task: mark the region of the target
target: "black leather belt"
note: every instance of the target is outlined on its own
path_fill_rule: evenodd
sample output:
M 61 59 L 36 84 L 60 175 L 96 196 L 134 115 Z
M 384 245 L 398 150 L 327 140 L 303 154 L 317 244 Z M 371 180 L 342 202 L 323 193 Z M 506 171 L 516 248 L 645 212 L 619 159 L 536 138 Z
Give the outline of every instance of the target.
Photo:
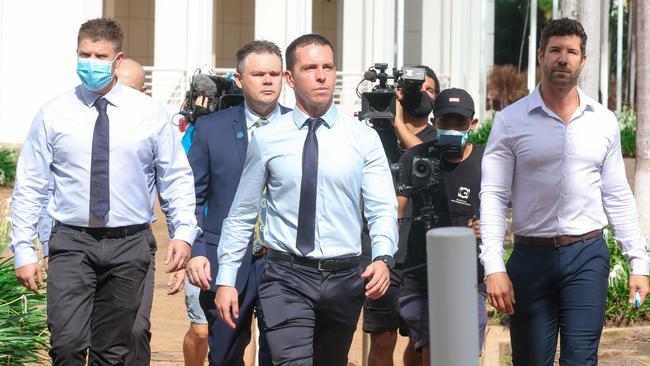
M 271 249 L 269 249 L 267 255 L 267 260 L 271 262 L 284 262 L 292 264 L 296 264 L 310 267 L 318 269 L 320 271 L 330 272 L 347 270 L 358 267 L 360 263 L 360 258 L 358 257 L 337 258 L 331 259 L 314 259 L 305 257 L 301 257 L 291 254 Z
M 55 225 L 86 233 L 96 238 L 123 238 L 150 229 L 150 224 L 140 224 L 117 227 L 84 227 L 65 224 L 57 221 Z
M 602 230 L 598 229 L 599 230 L 594 230 L 581 235 L 565 235 L 547 238 L 535 237 L 528 237 L 524 236 L 514 235 L 514 240 L 515 244 L 530 245 L 552 246 L 557 247 L 567 246 L 579 242 L 591 239 L 602 235 Z

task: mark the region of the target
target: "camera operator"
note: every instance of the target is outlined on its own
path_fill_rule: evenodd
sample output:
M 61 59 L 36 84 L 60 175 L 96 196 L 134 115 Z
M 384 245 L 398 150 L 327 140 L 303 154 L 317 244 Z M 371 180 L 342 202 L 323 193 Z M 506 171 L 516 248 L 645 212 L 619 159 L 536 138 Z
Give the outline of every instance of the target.
M 479 201 L 481 162 L 484 149 L 467 141 L 468 133 L 476 127 L 478 120 L 474 118 L 474 104 L 470 95 L 464 90 L 453 88 L 442 91 L 435 101 L 433 112 L 437 138 L 448 136 L 461 136 L 460 157 L 452 158 L 441 153 L 440 159 L 442 183 L 432 188 L 435 192 L 425 192 L 433 196 L 432 201 L 436 218 L 431 224 L 435 227 L 458 226 L 468 226 L 474 229 L 476 237 L 480 238 L 479 223 L 476 215 L 479 211 Z M 409 330 L 410 337 L 417 351 L 422 353 L 422 365 L 429 365 L 429 344 L 426 251 L 426 236 L 427 224 L 419 219 L 411 222 L 411 228 L 407 241 L 407 250 L 402 287 L 399 298 L 400 313 Z M 427 156 L 435 141 L 419 144 L 421 145 L 407 151 L 399 161 L 404 169 L 404 180 L 407 186 L 411 186 L 413 163 L 416 157 Z M 477 257 L 479 290 L 478 303 L 479 325 L 479 344 L 482 349 L 485 326 L 487 319 L 485 312 L 485 286 L 483 282 L 483 272 Z M 398 217 L 403 217 L 406 205 L 412 200 L 414 217 L 419 214 L 424 206 L 424 192 L 410 194 L 398 193 Z
M 374 300 L 367 299 L 364 304 L 364 317 L 363 330 L 370 334 L 370 346 L 368 360 L 369 366 L 393 366 L 393 353 L 396 345 L 398 329 L 403 336 L 408 336 L 407 326 L 400 320 L 398 297 L 401 284 L 403 267 L 409 229 L 409 223 L 400 224 L 398 250 L 395 256 L 395 266 L 391 271 L 391 284 L 386 294 L 381 298 Z M 397 136 L 400 153 L 421 143 L 436 140 L 435 129 L 428 121 L 429 115 L 432 111 L 435 98 L 440 91 L 440 86 L 436 74 L 429 66 L 420 65 L 413 68 L 425 69 L 425 80 L 415 92 L 406 90 L 403 83 L 399 83 L 396 89 L 397 103 L 395 103 L 395 119 L 393 125 Z M 404 364 L 408 366 L 420 364 L 419 356 L 415 351 L 411 343 L 404 352 Z M 370 240 L 365 226 L 361 241 L 369 247 Z M 410 213 L 410 204 L 406 211 Z
M 436 75 L 430 67 L 423 65 L 418 65 L 413 68 L 420 68 L 425 70 L 425 79 L 420 89 L 420 93 L 410 93 L 401 85 L 397 87 L 396 92 L 397 98 L 399 102 L 395 104 L 396 115 L 393 125 L 399 141 L 400 146 L 405 150 L 413 147 L 424 142 L 433 140 L 435 136 L 435 128 L 429 124 L 428 118 L 433 106 L 436 97 L 440 92 L 440 85 Z

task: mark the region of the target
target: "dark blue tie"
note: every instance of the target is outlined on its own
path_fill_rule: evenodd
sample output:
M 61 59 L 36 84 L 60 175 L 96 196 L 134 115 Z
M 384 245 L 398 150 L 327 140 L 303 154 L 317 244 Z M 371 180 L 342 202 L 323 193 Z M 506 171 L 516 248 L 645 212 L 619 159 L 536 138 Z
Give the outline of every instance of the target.
M 99 114 L 95 124 L 93 136 L 90 181 L 90 213 L 97 219 L 103 220 L 109 211 L 110 205 L 109 172 L 109 120 L 107 114 L 107 100 L 104 98 L 99 98 L 94 104 Z
M 324 121 L 320 118 L 310 118 L 305 122 L 308 126 L 308 131 L 303 148 L 302 167 L 302 175 L 300 197 L 298 222 L 296 243 L 297 249 L 305 256 L 315 249 L 315 224 L 318 169 L 318 142 L 316 136 L 316 131 Z

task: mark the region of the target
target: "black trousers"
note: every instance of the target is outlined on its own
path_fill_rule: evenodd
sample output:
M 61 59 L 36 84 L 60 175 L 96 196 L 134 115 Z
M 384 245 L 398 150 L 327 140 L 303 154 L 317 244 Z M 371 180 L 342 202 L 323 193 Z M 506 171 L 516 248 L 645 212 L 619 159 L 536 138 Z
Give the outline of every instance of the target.
M 265 271 L 258 293 L 264 314 L 264 321 L 273 363 L 279 366 L 297 365 L 306 366 L 346 366 L 348 353 L 364 299 L 364 281 L 360 276 L 363 270 L 360 266 L 349 270 L 333 272 L 320 271 L 316 268 L 274 260 L 267 256 Z
M 131 334 L 131 341 L 129 345 L 129 351 L 126 357 L 125 366 L 141 366 L 150 364 L 151 352 L 150 342 L 151 338 L 151 314 L 154 291 L 155 267 L 155 255 L 156 247 L 151 247 L 151 259 L 144 283 L 144 288 L 142 301 L 138 310 Z
M 598 346 L 603 326 L 609 271 L 609 255 L 607 245 L 601 236 L 564 247 L 520 245 L 516 243 L 512 254 L 507 264 L 507 271 L 512 281 L 515 295 L 514 315 L 510 317 L 510 332 L 512 347 L 513 366 L 553 366 L 559 332 L 560 338 L 560 366 L 597 366 Z
M 88 351 L 88 365 L 124 365 L 136 314 L 142 299 L 145 278 L 151 259 L 150 248 L 156 244 L 150 229 L 124 238 L 112 239 L 96 238 L 86 233 L 61 226 L 54 226 L 50 240 L 47 299 L 48 327 L 51 334 L 51 349 L 49 353 L 54 365 L 76 366 L 85 364 Z

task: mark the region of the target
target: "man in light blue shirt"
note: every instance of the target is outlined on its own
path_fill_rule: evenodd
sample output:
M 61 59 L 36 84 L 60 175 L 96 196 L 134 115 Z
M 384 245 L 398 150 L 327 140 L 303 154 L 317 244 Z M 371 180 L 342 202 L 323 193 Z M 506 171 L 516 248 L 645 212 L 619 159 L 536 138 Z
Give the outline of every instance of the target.
M 43 204 L 47 198 L 50 178 L 53 184 L 52 196 L 47 205 L 47 213 L 56 221 L 49 240 L 48 297 L 48 325 L 51 335 L 51 355 L 54 365 L 85 365 L 89 349 L 88 363 L 95 365 L 123 364 L 136 314 L 142 300 L 144 283 L 155 241 L 148 224 L 154 219 L 153 210 L 156 189 L 168 206 L 168 222 L 174 227 L 174 237 L 169 244 L 166 259 L 169 273 L 183 269 L 197 231 L 194 209 L 192 172 L 164 108 L 158 102 L 118 81 L 114 74 L 123 59 L 121 48 L 123 34 L 116 22 L 106 19 L 93 19 L 83 24 L 79 30 L 77 73 L 83 83 L 45 104 L 36 115 L 20 156 L 13 196 L 11 247 L 15 255 L 16 277 L 21 284 L 38 294 L 41 274 L 32 242 Z
M 267 189 L 267 220 L 264 233 L 269 250 L 265 272 L 259 291 L 267 336 L 274 364 L 300 364 L 347 365 L 347 355 L 364 297 L 377 298 L 383 295 L 389 286 L 389 270 L 397 244 L 396 199 L 388 163 L 379 138 L 375 131 L 351 117 L 344 116 L 333 104 L 333 93 L 337 75 L 331 42 L 319 35 L 309 34 L 294 40 L 286 50 L 287 68 L 284 80 L 294 89 L 297 107 L 254 135 L 248 149 L 243 173 L 228 217 L 224 222 L 218 248 L 219 270 L 216 281 L 218 287 L 216 301 L 219 316 L 230 326 L 239 315 L 237 292 L 234 287 L 237 271 L 252 233 L 263 188 Z M 362 208 L 368 221 L 372 243 L 373 262 L 364 270 L 360 267 Z

